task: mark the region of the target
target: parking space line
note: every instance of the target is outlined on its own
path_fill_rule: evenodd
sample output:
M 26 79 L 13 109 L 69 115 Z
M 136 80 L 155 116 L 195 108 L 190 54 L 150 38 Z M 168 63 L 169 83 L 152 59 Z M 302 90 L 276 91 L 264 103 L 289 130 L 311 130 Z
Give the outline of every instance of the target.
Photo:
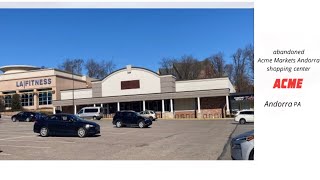
M 0 146 L 14 147 L 21 148 L 35 148 L 44 149 L 48 149 L 52 147 L 47 147 L 33 146 L 22 146 L 8 145 L 0 144 Z
M 12 139 L 16 139 L 28 137 L 32 137 L 35 135 L 31 136 L 26 136 L 12 137 L 0 139 L 0 141 L 3 141 Z
M 46 141 L 42 140 L 44 141 L 40 141 L 26 140 L 13 140 L 9 139 L 11 140 L 3 140 L 6 141 L 21 142 L 39 142 L 50 143 L 54 142 L 52 143 L 63 143 L 70 144 L 74 144 L 75 142 L 60 141 Z
M 12 155 L 10 154 L 9 154 L 1 152 L 0 155 L 7 156 Z
M 137 130 L 135 131 L 130 131 L 124 132 L 120 133 L 122 132 L 117 133 L 111 132 L 106 132 L 109 134 L 119 135 L 126 134 L 133 133 L 137 132 Z

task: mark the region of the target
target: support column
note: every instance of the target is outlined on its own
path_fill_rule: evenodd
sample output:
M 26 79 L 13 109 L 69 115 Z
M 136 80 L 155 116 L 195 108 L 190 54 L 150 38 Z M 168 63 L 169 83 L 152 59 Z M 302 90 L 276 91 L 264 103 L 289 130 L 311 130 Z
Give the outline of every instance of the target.
M 77 107 L 78 106 L 74 105 L 74 113 L 76 116 L 77 112 Z
M 226 108 L 227 106 L 226 110 L 226 114 L 229 115 L 230 115 L 229 102 L 229 98 L 230 97 L 226 96 Z
M 33 96 L 34 100 L 33 98 L 34 108 L 34 110 L 37 110 L 39 107 L 39 98 L 37 97 L 39 97 L 38 93 L 36 89 L 34 89 L 33 93 L 34 95 Z
M 117 111 L 120 111 L 120 102 L 117 102 Z
M 103 107 L 103 104 L 100 104 L 100 107 Z
M 107 107 L 107 114 L 109 114 L 110 113 L 109 104 L 108 102 Z
M 162 100 L 162 111 L 164 114 L 165 111 L 164 100 Z
M 197 97 L 197 101 L 198 109 L 198 113 L 201 113 L 200 104 L 200 97 Z
M 170 99 L 170 112 L 173 112 L 173 99 Z
M 143 101 L 143 111 L 145 111 L 146 110 L 145 105 L 145 101 Z
M 96 107 L 96 104 L 94 104 L 93 107 Z
M 53 114 L 56 114 L 56 108 L 57 107 L 53 106 Z

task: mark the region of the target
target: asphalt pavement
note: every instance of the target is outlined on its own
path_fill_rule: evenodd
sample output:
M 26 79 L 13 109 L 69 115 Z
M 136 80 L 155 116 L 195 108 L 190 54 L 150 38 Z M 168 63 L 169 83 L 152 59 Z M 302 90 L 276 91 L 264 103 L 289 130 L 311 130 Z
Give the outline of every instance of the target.
M 9 117 L 2 117 L 0 120 L 0 160 L 99 160 L 212 160 L 223 159 L 227 160 L 230 155 L 227 148 L 227 144 L 230 137 L 245 130 L 253 128 L 253 125 L 239 125 L 230 120 L 162 120 L 154 121 L 153 125 L 149 128 L 116 128 L 112 125 L 111 120 L 94 121 L 101 125 L 101 132 L 100 136 L 83 138 L 58 136 L 54 137 L 42 137 L 32 132 L 33 122 L 12 122 Z

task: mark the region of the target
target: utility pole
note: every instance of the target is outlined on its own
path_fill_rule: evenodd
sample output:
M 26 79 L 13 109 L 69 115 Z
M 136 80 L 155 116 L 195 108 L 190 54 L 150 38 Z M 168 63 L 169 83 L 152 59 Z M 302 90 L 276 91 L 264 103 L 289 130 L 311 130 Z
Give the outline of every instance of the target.
M 74 115 L 76 112 L 74 111 L 76 111 L 75 107 L 74 96 L 74 65 L 72 65 L 72 78 L 73 86 L 72 91 L 73 99 L 72 97 L 73 103 Z

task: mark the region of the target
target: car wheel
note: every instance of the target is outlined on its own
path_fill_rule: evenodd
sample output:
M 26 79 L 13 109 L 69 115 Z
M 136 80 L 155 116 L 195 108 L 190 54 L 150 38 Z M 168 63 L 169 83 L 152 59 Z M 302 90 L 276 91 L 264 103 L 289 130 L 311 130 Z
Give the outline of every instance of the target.
M 26 118 L 26 122 L 30 122 L 30 118 L 28 118 L 30 117 Z
M 86 136 L 86 130 L 82 127 L 78 129 L 78 136 L 81 138 Z
M 40 136 L 45 137 L 47 137 L 49 133 L 49 131 L 47 127 L 42 127 L 40 130 Z
M 251 150 L 253 151 L 251 151 L 249 156 L 249 160 L 254 160 L 254 149 Z
M 242 119 L 239 120 L 240 125 L 241 124 L 245 124 L 246 122 L 246 120 L 242 118 Z
M 14 116 L 12 119 L 13 122 L 16 122 L 17 120 Z
M 118 128 L 122 127 L 122 123 L 119 119 L 116 123 L 116 127 Z
M 140 121 L 138 125 L 140 129 L 141 128 L 144 128 L 145 127 L 145 123 L 142 121 Z
M 153 121 L 154 121 L 153 117 L 151 116 L 148 118 Z

